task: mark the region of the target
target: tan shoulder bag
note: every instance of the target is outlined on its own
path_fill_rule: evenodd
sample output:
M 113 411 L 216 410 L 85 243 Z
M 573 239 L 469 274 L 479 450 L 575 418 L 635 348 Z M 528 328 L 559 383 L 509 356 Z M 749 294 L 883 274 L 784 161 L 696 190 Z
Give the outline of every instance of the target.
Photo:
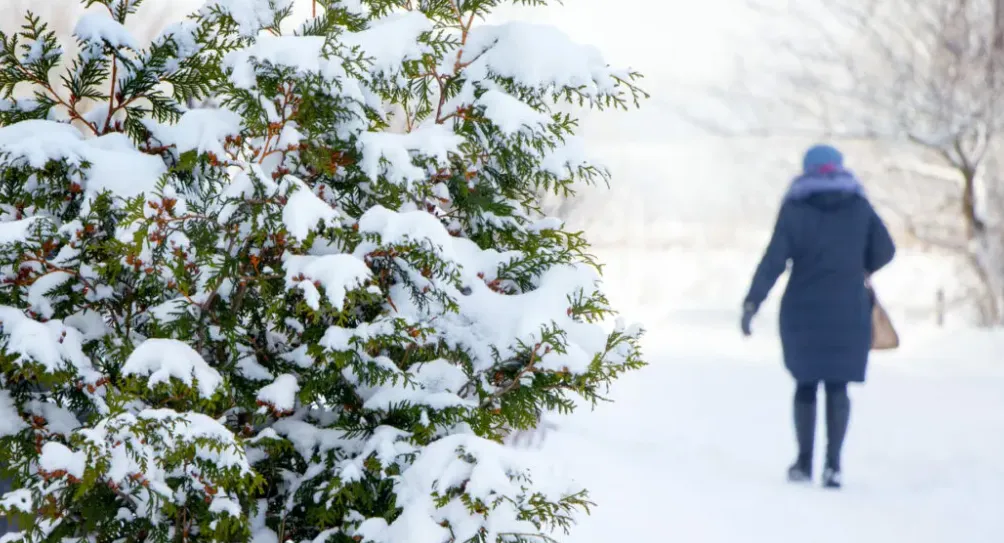
M 871 291 L 874 302 L 872 312 L 872 350 L 889 350 L 898 348 L 900 343 L 898 334 L 888 314 L 878 299 L 873 287 L 869 283 L 868 287 Z

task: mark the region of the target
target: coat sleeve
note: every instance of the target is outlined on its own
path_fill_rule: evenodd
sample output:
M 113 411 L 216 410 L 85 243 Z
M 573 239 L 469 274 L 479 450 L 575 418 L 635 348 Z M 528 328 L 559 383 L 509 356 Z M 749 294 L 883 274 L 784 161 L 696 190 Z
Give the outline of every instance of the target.
M 791 210 L 786 203 L 779 212 L 771 239 L 754 274 L 751 285 L 744 303 L 750 305 L 754 308 L 758 308 L 766 298 L 780 276 L 787 268 L 788 261 L 791 257 L 792 244 L 791 239 Z
M 884 222 L 872 207 L 870 215 L 869 237 L 865 257 L 866 274 L 871 275 L 891 262 L 895 256 L 896 250 L 895 244 Z

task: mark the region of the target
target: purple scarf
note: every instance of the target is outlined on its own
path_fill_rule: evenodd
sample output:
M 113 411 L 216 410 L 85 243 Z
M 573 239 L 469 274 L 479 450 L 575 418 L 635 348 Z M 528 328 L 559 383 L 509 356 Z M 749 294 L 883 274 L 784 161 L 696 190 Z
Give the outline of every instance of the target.
M 801 175 L 793 180 L 785 196 L 784 200 L 802 200 L 819 193 L 829 192 L 857 194 L 862 196 L 866 195 L 864 189 L 854 174 L 849 171 L 841 169 Z

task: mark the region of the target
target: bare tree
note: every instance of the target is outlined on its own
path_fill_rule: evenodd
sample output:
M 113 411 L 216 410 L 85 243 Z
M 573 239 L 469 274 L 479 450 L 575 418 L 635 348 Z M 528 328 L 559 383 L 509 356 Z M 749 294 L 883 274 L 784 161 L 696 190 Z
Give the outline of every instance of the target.
M 940 199 L 939 205 L 921 212 L 892 198 L 885 203 L 900 215 L 909 232 L 922 243 L 964 257 L 978 277 L 983 324 L 1002 324 L 1004 271 L 998 258 L 1004 238 L 999 219 L 1004 210 L 990 195 L 1003 192 L 1004 177 L 986 168 L 991 153 L 999 150 L 1004 128 L 1004 0 L 809 0 L 772 6 L 768 0 L 747 0 L 764 25 L 781 24 L 766 28 L 768 60 L 751 71 L 741 62 L 737 85 L 713 96 L 729 110 L 746 112 L 739 127 L 706 117 L 696 120 L 724 134 L 805 135 L 835 139 L 866 139 L 887 145 L 912 148 L 912 161 L 889 159 L 882 164 L 884 174 L 908 177 L 908 191 L 928 202 Z

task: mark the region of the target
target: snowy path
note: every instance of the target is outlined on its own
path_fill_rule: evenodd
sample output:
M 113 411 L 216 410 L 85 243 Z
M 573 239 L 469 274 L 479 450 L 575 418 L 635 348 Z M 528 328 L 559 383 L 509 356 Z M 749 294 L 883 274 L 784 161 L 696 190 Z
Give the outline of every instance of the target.
M 570 543 L 649 542 L 808 543 L 849 542 L 999 542 L 1004 531 L 1004 340 L 974 342 L 970 338 L 956 339 L 957 349 L 938 338 L 896 354 L 876 357 L 866 386 L 852 388 L 852 424 L 845 448 L 845 488 L 839 493 L 785 484 L 782 474 L 795 453 L 789 413 L 791 384 L 777 360 L 777 349 L 769 332 L 744 344 L 731 329 L 706 330 L 681 328 L 648 348 L 649 368 L 624 378 L 611 394 L 616 401 L 559 422 L 561 429 L 550 434 L 542 450 L 588 488 L 597 507 L 567 539 Z M 817 452 L 824 446 L 820 422 Z

